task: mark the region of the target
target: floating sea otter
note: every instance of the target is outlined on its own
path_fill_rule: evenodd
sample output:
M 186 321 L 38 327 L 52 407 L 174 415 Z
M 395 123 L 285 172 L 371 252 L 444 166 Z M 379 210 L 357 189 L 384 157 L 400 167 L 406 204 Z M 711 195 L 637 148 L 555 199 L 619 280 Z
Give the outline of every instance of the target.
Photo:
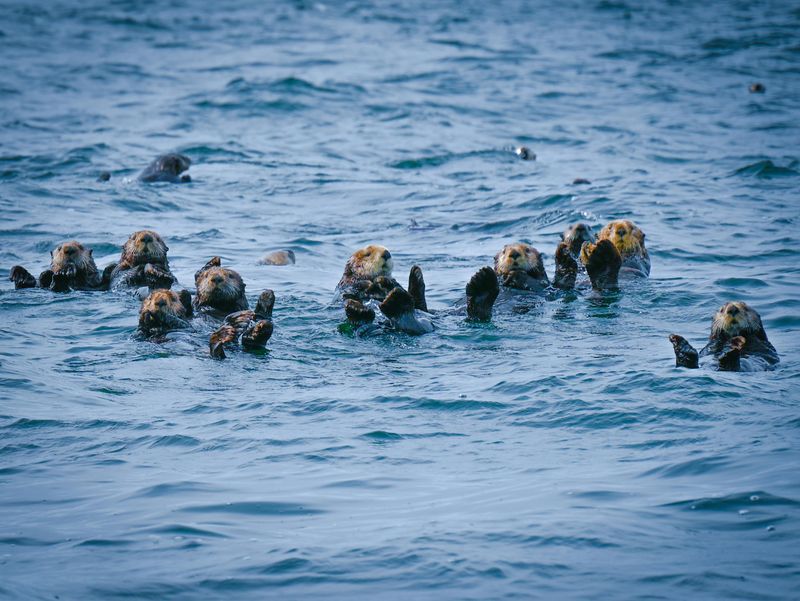
M 175 153 L 171 153 L 159 156 L 148 165 L 138 176 L 139 181 L 148 183 L 159 182 L 183 183 L 191 181 L 191 177 L 187 174 L 181 175 L 183 172 L 188 170 L 191 164 L 191 160 L 184 155 Z
M 114 269 L 114 264 L 108 265 L 101 274 L 97 268 L 92 256 L 92 250 L 75 240 L 71 240 L 58 245 L 51 253 L 51 259 L 50 268 L 42 272 L 38 279 L 21 266 L 14 266 L 10 273 L 9 279 L 14 282 L 16 289 L 37 287 L 50 289 L 57 292 L 65 292 L 71 289 L 78 290 L 109 290 L 110 272 Z
M 425 284 L 421 268 L 415 265 L 410 269 L 408 289 L 404 289 L 392 276 L 393 262 L 392 255 L 385 247 L 378 245 L 369 245 L 355 252 L 347 261 L 343 275 L 336 289 L 339 298 L 344 300 L 345 312 L 351 325 L 358 327 L 372 323 L 376 315 L 370 304 L 378 303 L 378 307 L 395 329 L 411 334 L 422 334 L 434 330 L 425 298 Z M 499 288 L 491 269 L 485 268 L 474 275 L 467 286 L 467 315 L 470 320 L 487 320 Z
M 232 269 L 221 267 L 221 257 L 215 256 L 195 273 L 196 295 L 193 302 L 195 309 L 221 317 L 225 316 L 231 313 L 248 309 L 248 304 L 245 295 L 245 285 L 240 275 Z
M 159 234 L 151 230 L 143 230 L 132 233 L 123 247 L 122 254 L 119 261 L 111 274 L 111 288 L 147 286 L 151 290 L 162 288 L 169 289 L 177 280 L 170 271 L 167 256 L 168 247 Z
M 596 243 L 585 241 L 581 246 L 580 259 L 590 277 L 594 289 L 618 288 L 618 276 L 648 277 L 650 270 L 650 258 L 644 243 L 645 235 L 634 223 L 628 220 L 616 220 L 609 223 L 600 231 Z
M 779 362 L 778 354 L 768 339 L 759 314 L 743 301 L 725 303 L 713 317 L 709 341 L 699 353 L 681 336 L 673 334 L 669 337 L 676 355 L 676 367 L 698 368 L 700 359 L 711 356 L 714 366 L 723 371 L 756 371 L 770 369 Z
M 138 329 L 144 335 L 149 337 L 162 335 L 170 331 L 189 327 L 189 320 L 193 315 L 191 296 L 187 290 L 183 290 L 179 293 L 174 291 L 163 289 L 153 290 L 143 301 L 139 313 Z

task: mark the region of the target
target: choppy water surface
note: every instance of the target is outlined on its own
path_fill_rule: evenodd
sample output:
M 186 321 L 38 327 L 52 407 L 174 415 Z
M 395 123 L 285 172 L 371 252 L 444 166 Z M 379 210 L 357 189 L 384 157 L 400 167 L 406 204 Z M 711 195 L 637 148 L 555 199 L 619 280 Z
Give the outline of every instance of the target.
M 266 286 L 277 292 L 276 329 L 267 354 L 232 353 L 224 363 L 208 359 L 203 331 L 175 334 L 163 345 L 134 338 L 138 302 L 126 294 L 0 289 L 0 597 L 24 599 L 396 598 L 415 599 L 585 598 L 672 599 L 700 598 L 787 599 L 800 591 L 799 340 L 800 11 L 789 3 L 514 3 L 452 2 L 434 9 L 420 2 L 262 3 L 243 0 L 222 8 L 198 2 L 1 3 L 0 8 L 0 190 L 2 275 L 19 262 L 38 274 L 56 242 L 75 237 L 92 247 L 100 266 L 115 258 L 130 231 L 151 226 L 163 234 L 182 285 L 213 254 L 242 273 L 252 301 Z M 580 294 L 538 303 L 528 314 L 500 313 L 491 325 L 466 325 L 458 315 L 441 316 L 434 334 L 356 339 L 337 333 L 340 311 L 328 305 L 348 254 L 368 242 L 390 247 L 401 278 L 415 262 L 425 269 L 430 305 L 443 310 L 461 298 L 466 279 L 505 243 L 525 239 L 545 252 L 549 273 L 559 231 L 578 218 L 597 225 L 624 216 L 644 228 L 653 261 L 652 277 L 611 296 Z M 676 330 L 701 345 L 713 310 L 729 299 L 744 299 L 758 309 L 783 361 L 775 372 L 747 374 L 676 370 L 667 334 Z M 194 161 L 189 185 L 143 185 L 131 180 L 156 154 L 180 150 Z M 294 248 L 298 265 L 282 269 L 256 265 L 265 250 Z M 519 162 L 510 150 L 522 142 L 538 153 L 537 162 Z M 747 93 L 754 81 L 764 82 L 766 94 Z M 95 181 L 102 170 L 113 172 L 109 183 Z

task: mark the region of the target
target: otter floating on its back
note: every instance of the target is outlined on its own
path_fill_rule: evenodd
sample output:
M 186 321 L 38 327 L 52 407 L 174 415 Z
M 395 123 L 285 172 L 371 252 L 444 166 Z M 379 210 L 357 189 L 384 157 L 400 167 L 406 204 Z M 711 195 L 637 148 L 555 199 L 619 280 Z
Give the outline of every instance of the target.
M 777 352 L 768 339 L 759 314 L 747 304 L 741 301 L 725 303 L 713 317 L 709 341 L 699 353 L 681 336 L 673 334 L 669 337 L 676 355 L 676 367 L 698 368 L 701 358 L 711 357 L 716 367 L 723 371 L 758 371 L 772 368 L 780 361 Z
M 71 290 L 108 290 L 111 272 L 115 265 L 108 265 L 102 274 L 98 270 L 92 256 L 92 249 L 88 248 L 76 240 L 72 240 L 58 245 L 51 253 L 51 259 L 50 268 L 42 272 L 38 279 L 31 274 L 23 267 L 18 265 L 13 267 L 8 278 L 13 281 L 16 289 L 37 287 L 50 289 L 57 292 L 65 292 Z
M 167 256 L 168 247 L 159 234 L 151 230 L 143 230 L 132 233 L 124 245 L 120 260 L 111 274 L 111 288 L 147 286 L 151 290 L 162 288 L 169 289 L 177 280 L 170 271 Z

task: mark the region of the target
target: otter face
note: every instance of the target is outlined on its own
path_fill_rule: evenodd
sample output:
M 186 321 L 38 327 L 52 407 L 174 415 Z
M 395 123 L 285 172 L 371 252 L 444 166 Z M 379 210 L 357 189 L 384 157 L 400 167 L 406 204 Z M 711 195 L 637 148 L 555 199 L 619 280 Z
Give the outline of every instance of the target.
M 754 335 L 766 341 L 766 336 L 760 316 L 757 312 L 742 301 L 725 303 L 716 313 L 713 318 L 711 330 L 711 337 L 717 337 L 722 336 L 729 337 Z
M 571 253 L 577 256 L 584 242 L 591 243 L 595 241 L 596 237 L 592 229 L 586 223 L 580 222 L 572 225 L 565 230 L 561 235 L 562 240 L 567 244 Z
M 542 258 L 538 251 L 533 247 L 524 243 L 516 243 L 503 246 L 505 247 L 494 257 L 494 269 L 496 274 L 501 275 L 506 275 L 515 270 L 521 270 L 533 276 L 538 277 L 545 273 Z
M 159 234 L 151 230 L 142 230 L 132 233 L 123 247 L 122 260 L 132 266 L 150 263 L 166 264 L 168 247 Z
M 169 290 L 160 289 L 152 292 L 142 303 L 139 314 L 139 329 L 143 332 L 150 335 L 189 326 L 187 320 L 192 315 L 190 294 L 184 289 L 180 294 Z
M 608 223 L 600 232 L 598 239 L 608 239 L 615 245 L 622 256 L 633 254 L 638 254 L 643 255 L 647 253 L 644 245 L 645 235 L 631 220 L 616 220 Z
M 170 154 L 160 157 L 160 167 L 162 171 L 172 174 L 177 176 L 184 171 L 188 170 L 191 164 L 191 160 L 186 156 L 178 154 Z
M 354 252 L 348 260 L 345 267 L 345 276 L 354 277 L 358 279 L 373 279 L 380 276 L 391 277 L 393 266 L 393 261 L 391 253 L 385 247 L 378 245 L 369 245 Z
M 244 296 L 245 285 L 241 277 L 236 271 L 218 266 L 213 266 L 202 270 L 196 274 L 196 284 L 197 290 L 196 301 L 198 305 L 211 307 L 222 310 L 226 310 L 239 303 Z
M 55 273 L 70 271 L 76 273 L 92 273 L 98 271 L 92 257 L 92 250 L 87 248 L 75 239 L 58 245 L 51 253 L 51 270 Z

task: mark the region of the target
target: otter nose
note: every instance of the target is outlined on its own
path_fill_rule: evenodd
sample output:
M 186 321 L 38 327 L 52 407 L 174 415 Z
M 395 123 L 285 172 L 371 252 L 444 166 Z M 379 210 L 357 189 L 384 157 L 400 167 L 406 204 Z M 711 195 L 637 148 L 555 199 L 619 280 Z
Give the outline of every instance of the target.
M 72 255 L 76 253 L 77 249 L 73 247 L 66 247 L 64 250 L 65 254 L 70 255 Z
M 625 237 L 624 236 L 626 232 L 625 230 L 619 229 L 621 230 L 617 230 L 617 236 L 621 237 Z
M 147 311 L 142 314 L 141 320 L 143 324 L 147 326 L 151 326 L 157 323 L 157 318 L 155 313 L 151 311 Z
M 224 280 L 224 278 L 220 275 L 216 275 L 212 277 L 212 282 L 215 284 L 221 284 Z
M 517 251 L 515 250 L 510 253 L 510 257 L 514 260 L 515 260 L 520 257 L 520 253 Z
M 381 256 L 386 261 L 388 261 L 392 257 L 391 253 L 387 250 L 384 250 Z
M 153 239 L 151 235 L 147 234 L 143 236 L 142 237 L 142 242 L 145 243 L 149 243 L 153 242 Z
M 168 303 L 164 300 L 160 300 L 156 302 L 156 306 L 160 309 L 164 308 L 167 304 Z
M 738 307 L 732 305 L 727 308 L 727 313 L 732 316 L 738 315 L 739 311 Z

